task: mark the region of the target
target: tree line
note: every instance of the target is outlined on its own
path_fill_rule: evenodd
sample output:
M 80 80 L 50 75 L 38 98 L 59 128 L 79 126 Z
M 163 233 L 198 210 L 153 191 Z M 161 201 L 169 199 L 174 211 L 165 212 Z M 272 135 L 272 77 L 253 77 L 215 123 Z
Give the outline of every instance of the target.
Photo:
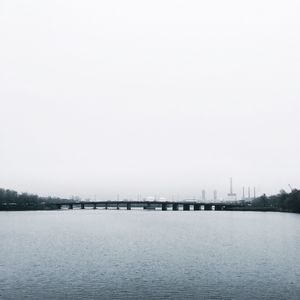
M 265 194 L 260 197 L 257 198 L 252 201 L 252 207 L 255 208 L 263 210 L 285 211 L 290 212 L 295 212 L 300 213 L 300 190 L 295 189 L 291 191 L 293 192 L 287 193 L 286 191 L 282 190 L 281 190 L 279 194 L 270 196 L 269 197 L 265 195 Z
M 19 193 L 13 190 L 6 189 L 0 188 L 0 210 L 30 210 L 53 209 L 53 203 L 68 202 L 70 200 L 54 197 L 40 197 L 37 195 L 25 193 Z

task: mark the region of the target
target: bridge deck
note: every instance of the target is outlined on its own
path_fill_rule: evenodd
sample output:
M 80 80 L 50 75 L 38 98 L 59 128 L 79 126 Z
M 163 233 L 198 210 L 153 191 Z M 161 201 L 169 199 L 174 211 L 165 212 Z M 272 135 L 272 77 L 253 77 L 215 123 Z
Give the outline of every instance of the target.
M 163 210 L 168 210 L 171 206 L 172 210 L 179 210 L 179 207 L 181 207 L 185 210 L 190 210 L 191 206 L 195 210 L 226 210 L 230 209 L 234 207 L 243 207 L 239 204 L 226 203 L 218 202 L 213 203 L 192 201 L 86 201 L 78 202 L 74 201 L 75 202 L 56 203 L 54 205 L 60 210 L 63 206 L 67 206 L 70 210 L 74 207 L 79 206 L 82 210 L 86 207 L 91 207 L 91 206 L 95 209 L 102 207 L 106 209 L 111 208 L 126 208 L 128 211 L 132 208 L 138 208 L 151 209 L 160 208 Z

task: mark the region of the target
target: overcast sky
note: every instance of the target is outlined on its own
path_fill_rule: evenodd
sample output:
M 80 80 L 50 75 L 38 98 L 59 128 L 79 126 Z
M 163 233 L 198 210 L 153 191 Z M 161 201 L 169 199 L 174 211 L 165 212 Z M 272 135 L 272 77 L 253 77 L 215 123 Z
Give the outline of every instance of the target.
M 204 188 L 210 196 L 215 188 L 221 198 L 228 192 L 229 177 L 233 177 L 236 192 L 241 193 L 241 186 L 256 186 L 259 193 L 276 193 L 283 188 L 288 190 L 288 184 L 300 188 L 300 4 L 297 0 L 211 1 L 141 0 L 91 1 L 84 0 L 46 1 L 1 0 L 0 5 L 0 186 L 26 192 L 67 197 L 74 195 L 99 198 L 132 197 L 138 193 L 168 197 L 173 194 L 183 197 L 199 196 Z

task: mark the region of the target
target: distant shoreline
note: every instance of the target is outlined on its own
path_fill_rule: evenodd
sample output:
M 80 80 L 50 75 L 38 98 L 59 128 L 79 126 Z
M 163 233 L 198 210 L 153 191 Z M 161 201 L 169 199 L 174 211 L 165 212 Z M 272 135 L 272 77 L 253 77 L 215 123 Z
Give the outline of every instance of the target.
M 233 209 L 221 210 L 224 212 L 269 212 L 290 213 L 294 213 L 299 214 L 299 212 L 291 211 L 292 210 L 275 209 L 271 209 L 265 208 L 267 209 L 259 208 L 235 208 L 237 209 Z M 34 208 L 30 207 L 32 208 L 23 208 L 17 209 L 9 208 L 3 209 L 5 208 L 0 208 L 0 212 L 11 212 L 32 211 L 60 211 L 62 210 L 61 209 L 53 208 Z M 196 212 L 200 212 L 213 211 L 215 210 L 203 210 L 199 211 L 195 211 Z M 68 209 L 64 209 L 61 211 L 67 211 L 71 211 Z M 102 208 L 100 209 L 97 210 L 104 210 L 102 211 L 106 210 Z M 156 210 L 152 210 L 155 211 L 162 211 L 158 209 Z M 189 212 L 193 212 L 194 210 L 189 210 Z M 138 209 L 138 211 L 142 211 L 142 209 Z M 81 210 L 79 207 L 78 209 L 74 209 L 77 210 Z M 117 210 L 115 209 L 108 209 L 111 210 Z M 92 209 L 87 209 L 90 210 L 94 210 Z M 184 211 L 182 210 L 177 210 L 180 211 Z M 172 210 L 167 210 L 170 211 Z
M 145 205 L 149 205 L 153 207 L 161 206 L 163 211 L 168 210 L 168 205 L 174 205 L 173 210 L 179 210 L 179 205 L 183 205 L 183 210 L 190 210 L 189 204 L 193 205 L 195 211 L 200 211 L 203 205 L 205 210 L 211 210 L 213 205 L 217 211 L 247 211 L 270 212 L 283 212 L 300 213 L 300 190 L 295 189 L 288 193 L 281 189 L 280 194 L 269 196 L 263 195 L 252 200 L 243 200 L 231 202 L 221 202 L 215 201 L 214 203 L 193 201 L 188 202 L 187 200 L 177 201 L 145 201 Z M 63 205 L 73 210 L 73 205 L 82 205 L 81 209 L 85 206 L 94 205 L 94 209 L 105 206 L 106 208 L 111 206 L 119 208 L 127 203 L 130 206 L 135 207 L 135 204 L 139 202 L 139 206 L 143 207 L 144 202 L 131 200 L 122 201 L 82 201 L 79 197 L 75 199 L 65 199 L 57 197 L 41 197 L 35 194 L 19 193 L 12 190 L 0 188 L 0 211 L 37 211 L 54 210 L 61 209 Z

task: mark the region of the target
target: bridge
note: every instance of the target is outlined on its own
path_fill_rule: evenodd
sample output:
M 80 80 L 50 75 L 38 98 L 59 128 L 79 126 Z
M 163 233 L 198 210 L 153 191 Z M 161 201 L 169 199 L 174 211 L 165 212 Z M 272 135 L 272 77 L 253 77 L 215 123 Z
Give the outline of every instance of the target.
M 213 210 L 217 211 L 228 210 L 244 207 L 242 204 L 225 203 L 213 203 L 190 201 L 139 201 L 101 201 L 71 202 L 69 201 L 64 203 L 55 203 L 56 209 L 64 209 L 62 208 L 71 209 L 77 208 L 82 209 L 88 208 L 95 209 L 121 209 L 128 210 L 135 209 L 156 210 L 156 209 L 164 211 L 171 210 L 176 211 L 180 210 L 187 211 L 192 210 L 196 211 L 207 210 Z

